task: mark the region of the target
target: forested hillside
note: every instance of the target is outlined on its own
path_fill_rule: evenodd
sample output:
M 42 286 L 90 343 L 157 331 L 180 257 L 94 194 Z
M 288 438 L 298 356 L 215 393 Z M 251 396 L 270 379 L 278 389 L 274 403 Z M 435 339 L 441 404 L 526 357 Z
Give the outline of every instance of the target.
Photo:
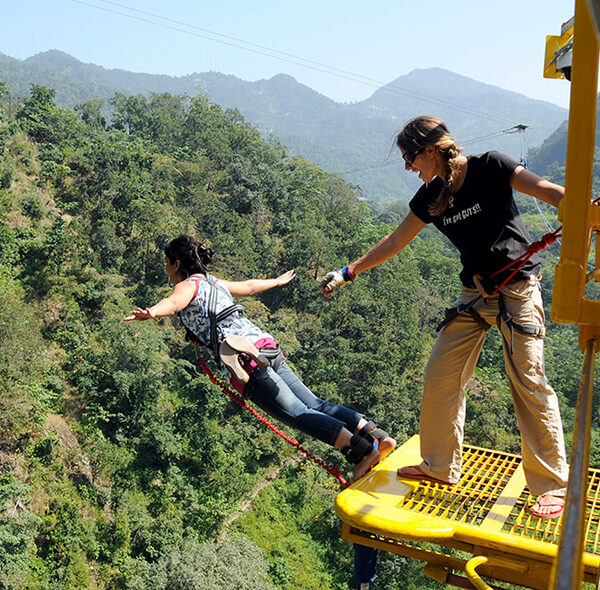
M 30 84 L 43 85 L 56 90 L 56 104 L 71 108 L 89 99 L 109 99 L 115 93 L 148 95 L 152 92 L 194 95 L 200 90 L 223 108 L 235 108 L 267 138 L 275 134 L 291 152 L 310 159 L 328 171 L 337 172 L 347 181 L 361 187 L 365 198 L 383 202 L 410 197 L 418 184 L 417 180 L 406 175 L 392 149 L 394 135 L 408 118 L 423 114 L 434 114 L 445 119 L 454 135 L 469 153 L 480 153 L 494 148 L 518 159 L 547 138 L 567 118 L 567 111 L 550 102 L 537 100 L 439 68 L 417 69 L 387 84 L 360 78 L 375 89 L 370 98 L 354 103 L 338 103 L 302 84 L 289 75 L 279 74 L 267 80 L 248 81 L 218 72 L 197 72 L 178 77 L 130 72 L 83 63 L 68 54 L 53 49 L 20 61 L 0 53 L 0 79 L 9 82 L 17 95 L 28 96 Z M 511 128 L 518 124 L 528 125 L 527 133 L 516 133 Z M 111 109 L 103 102 L 105 114 Z
M 290 362 L 317 394 L 367 412 L 401 442 L 417 430 L 423 367 L 435 336 L 434 325 L 458 291 L 458 256 L 439 235 L 427 228 L 401 254 L 325 300 L 318 292 L 316 277 L 355 257 L 392 229 L 405 210 L 398 203 L 383 210 L 361 200 L 351 186 L 307 160 L 288 156 L 282 144 L 268 142 L 234 110 L 224 111 L 201 94 L 193 99 L 157 93 L 148 97 L 115 95 L 111 125 L 106 127 L 98 102 L 88 102 L 72 110 L 56 107 L 51 90 L 38 86 L 8 114 L 8 86 L 2 83 L 0 106 L 0 405 L 0 588 L 37 590 L 76 589 L 178 590 L 221 589 L 351 589 L 352 547 L 339 540 L 340 525 L 333 511 L 335 481 L 231 402 L 198 370 L 195 347 L 186 343 L 176 320 L 125 324 L 121 318 L 135 306 L 146 306 L 169 292 L 162 251 L 165 240 L 182 232 L 196 233 L 216 251 L 214 274 L 231 279 L 274 276 L 294 267 L 298 277 L 287 286 L 244 301 L 248 314 L 278 338 Z M 470 389 L 466 435 L 469 443 L 519 452 L 519 436 L 503 371 L 499 336 L 492 330 Z M 558 391 L 569 439 L 581 363 L 575 328 L 549 324 L 547 342 L 548 376 Z M 439 588 L 422 574 L 422 564 L 386 556 L 373 590 Z M 299 437 L 312 452 L 346 469 L 340 453 Z M 545 229 L 532 202 L 523 200 L 526 221 L 538 237 Z M 556 249 L 545 256 L 543 289 L 549 304 Z M 242 502 L 266 483 L 249 508 L 242 511 Z M 595 437 L 592 464 L 600 464 Z
M 545 174 L 550 175 L 558 173 L 561 168 L 564 168 L 566 161 L 568 126 L 566 120 L 539 146 L 530 150 L 529 155 L 529 160 L 530 166 L 540 174 Z M 596 140 L 595 138 L 596 152 L 600 141 L 600 122 L 597 118 L 596 123 Z M 596 169 L 593 176 L 598 177 L 600 170 Z M 600 96 L 597 101 L 597 109 L 600 105 Z

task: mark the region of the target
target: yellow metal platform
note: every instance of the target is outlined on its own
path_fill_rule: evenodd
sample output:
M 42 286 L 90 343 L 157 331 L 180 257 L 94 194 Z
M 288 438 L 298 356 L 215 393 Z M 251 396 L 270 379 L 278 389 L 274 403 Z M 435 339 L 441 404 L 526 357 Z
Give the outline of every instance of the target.
M 476 570 L 485 576 L 540 590 L 548 587 L 553 560 L 557 551 L 562 519 L 541 519 L 530 515 L 527 509 L 536 500 L 526 487 L 520 456 L 466 445 L 463 450 L 463 465 L 461 483 L 452 487 L 400 479 L 395 475 L 398 467 L 421 462 L 418 436 L 414 436 L 373 469 L 369 474 L 338 495 L 335 508 L 344 525 L 342 535 L 344 539 L 429 562 L 425 572 L 442 581 L 439 570 L 465 570 L 469 556 L 464 559 L 454 550 L 451 555 L 430 547 L 432 543 L 446 548 L 488 557 L 488 561 Z M 590 469 L 587 490 L 587 525 L 584 557 L 585 579 L 594 582 L 600 563 L 600 470 Z M 426 546 L 414 542 L 426 542 Z

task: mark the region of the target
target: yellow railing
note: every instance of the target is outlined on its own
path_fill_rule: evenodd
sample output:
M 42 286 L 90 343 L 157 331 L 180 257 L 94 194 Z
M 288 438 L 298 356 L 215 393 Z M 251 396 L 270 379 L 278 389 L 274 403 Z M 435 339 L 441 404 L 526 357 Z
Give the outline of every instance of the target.
M 552 321 L 579 324 L 579 341 L 585 356 L 580 385 L 570 463 L 570 472 L 565 514 L 552 579 L 552 589 L 557 590 L 573 590 L 581 587 L 583 575 L 583 555 L 588 517 L 587 490 L 594 366 L 594 358 L 600 347 L 600 301 L 587 298 L 585 292 L 587 282 L 600 279 L 600 232 L 600 208 L 592 203 L 592 181 L 595 141 L 597 101 L 600 3 L 594 0 L 576 0 L 575 9 L 565 190 L 565 197 L 558 212 L 563 224 L 563 237 L 560 261 L 556 270 L 551 315 Z M 596 240 L 594 271 L 589 272 L 587 267 L 594 236 Z

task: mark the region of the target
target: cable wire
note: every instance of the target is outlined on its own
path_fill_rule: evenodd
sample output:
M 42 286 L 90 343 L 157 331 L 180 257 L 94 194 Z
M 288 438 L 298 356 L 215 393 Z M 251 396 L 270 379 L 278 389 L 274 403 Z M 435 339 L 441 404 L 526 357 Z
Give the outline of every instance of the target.
M 488 134 L 463 141 L 464 142 L 459 142 L 461 146 L 467 145 L 508 134 L 516 133 L 520 133 L 523 131 L 522 127 L 527 127 L 522 124 L 518 124 L 510 128 Z M 386 160 L 377 162 L 372 162 L 372 164 L 356 169 L 349 169 L 335 172 L 338 174 L 349 174 L 367 171 L 388 166 L 390 165 L 399 163 L 403 165 L 403 161 L 399 158 L 390 159 L 389 156 Z
M 158 22 L 110 8 L 101 6 L 82 0 L 69 0 L 75 3 L 143 22 L 219 43 L 303 67 L 390 92 L 412 97 L 461 112 L 501 123 L 512 124 L 513 122 L 484 111 L 468 108 L 461 105 L 422 94 L 339 68 L 288 53 L 197 26 L 142 10 L 137 9 L 109 0 L 95 0 L 120 8 L 166 22 Z M 198 33 L 181 28 L 186 27 L 206 34 Z M 207 35 L 207 34 L 221 37 L 221 40 Z M 249 47 L 244 47 L 241 42 Z

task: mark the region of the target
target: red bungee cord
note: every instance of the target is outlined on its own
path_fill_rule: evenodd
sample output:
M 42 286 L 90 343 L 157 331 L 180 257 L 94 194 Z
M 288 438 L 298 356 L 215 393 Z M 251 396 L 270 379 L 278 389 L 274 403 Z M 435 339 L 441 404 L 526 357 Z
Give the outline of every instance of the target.
M 525 253 L 502 268 L 493 273 L 489 278 L 493 278 L 512 267 L 513 265 L 518 264 L 516 267 L 503 282 L 490 293 L 491 296 L 499 292 L 501 288 L 507 284 L 512 278 L 534 254 L 544 249 L 549 245 L 555 242 L 561 237 L 562 225 L 557 229 L 542 236 L 540 240 L 532 242 Z M 597 205 L 600 201 L 600 196 L 592 200 L 592 204 Z
M 312 461 L 324 469 L 339 481 L 340 486 L 345 487 L 350 485 L 341 474 L 338 466 L 330 466 L 303 447 L 294 439 L 284 432 L 262 415 L 246 402 L 243 398 L 233 391 L 224 383 L 214 375 L 207 365 L 203 358 L 198 358 L 199 362 L 203 370 L 209 378 L 212 383 L 216 385 L 236 403 L 247 410 L 260 421 L 293 446 L 303 453 Z
M 501 288 L 505 286 L 530 258 L 536 253 L 542 250 L 559 239 L 561 234 L 562 226 L 553 231 L 544 235 L 540 240 L 532 242 L 524 254 L 523 254 L 505 266 L 493 273 L 489 278 L 493 278 L 517 264 L 514 270 L 489 294 L 493 295 L 499 292 Z

